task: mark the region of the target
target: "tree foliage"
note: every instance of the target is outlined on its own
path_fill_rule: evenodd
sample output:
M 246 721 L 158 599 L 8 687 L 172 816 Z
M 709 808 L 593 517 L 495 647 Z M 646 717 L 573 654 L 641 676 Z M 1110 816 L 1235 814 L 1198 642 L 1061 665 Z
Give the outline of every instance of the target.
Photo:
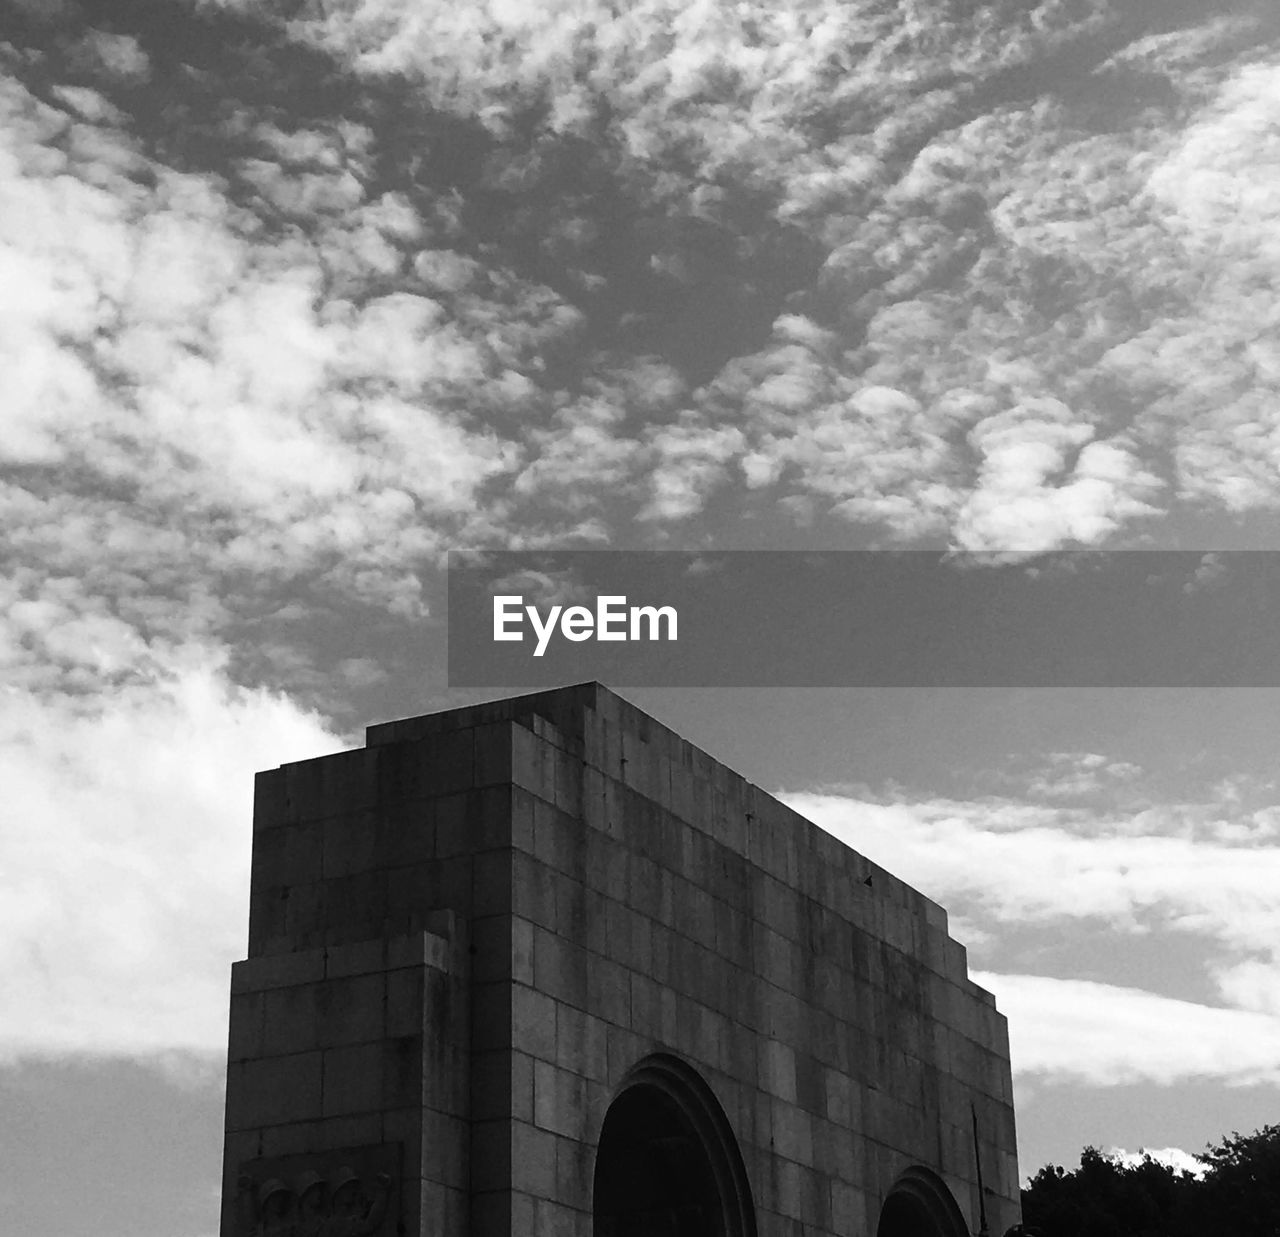
M 1079 1168 L 1071 1171 L 1052 1165 L 1040 1169 L 1022 1193 L 1024 1225 L 1048 1237 L 1198 1237 L 1219 1233 L 1239 1237 L 1280 1237 L 1280 1126 L 1269 1125 L 1248 1135 L 1233 1133 L 1201 1154 L 1205 1172 L 1200 1178 L 1147 1157 L 1135 1165 L 1112 1160 L 1092 1146 L 1083 1150 Z

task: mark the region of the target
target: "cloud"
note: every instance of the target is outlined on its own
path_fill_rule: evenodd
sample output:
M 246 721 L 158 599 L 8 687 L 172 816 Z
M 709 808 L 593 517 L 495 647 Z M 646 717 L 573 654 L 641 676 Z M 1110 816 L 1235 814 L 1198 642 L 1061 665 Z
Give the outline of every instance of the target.
M 146 82 L 150 78 L 151 65 L 150 58 L 134 36 L 94 29 L 87 32 L 73 51 L 73 59 L 82 59 L 90 69 L 97 69 L 116 81 L 136 85 Z
M 1275 122 L 1280 118 L 1280 67 L 1256 62 L 1239 68 L 1166 156 L 1151 171 L 1146 185 L 1166 226 L 1177 237 L 1196 280 L 1194 310 L 1150 325 L 1115 362 L 1158 393 L 1150 412 L 1173 427 L 1179 479 L 1185 497 L 1239 512 L 1276 507 L 1273 397 L 1280 378 L 1280 353 L 1274 345 L 1274 287 L 1280 271 L 1280 252 L 1275 241 L 1280 202 L 1273 183 L 1280 156 Z
M 1157 514 L 1157 509 L 1143 500 L 1159 490 L 1159 479 L 1141 469 L 1135 454 L 1123 440 L 1093 441 L 1094 427 L 1079 420 L 1059 401 L 1040 399 L 985 418 L 970 431 L 969 440 L 983 458 L 976 486 L 957 514 L 955 536 L 961 547 L 973 550 L 1013 549 L 1032 550 L 1051 549 L 1066 543 L 1099 544 L 1132 517 Z
M 535 431 L 532 436 L 538 450 L 537 457 L 522 470 L 514 485 L 516 494 L 535 496 L 573 512 L 596 510 L 601 506 L 598 485 L 605 484 L 620 488 L 633 484 L 639 469 L 640 444 L 614 431 L 625 418 L 625 411 L 605 395 L 593 395 L 575 402 L 556 412 L 548 429 Z
M 1269 959 L 1252 958 L 1241 961 L 1220 963 L 1214 967 L 1214 978 L 1224 999 L 1239 1008 L 1254 1010 L 1280 1018 L 1280 964 L 1273 954 Z
M 1224 996 L 1252 1009 L 1272 1009 L 1280 964 L 1280 848 L 1274 844 L 1271 810 L 1238 811 L 1244 830 L 1227 829 L 1233 814 L 1219 805 L 1187 805 L 1109 814 L 1095 809 L 1050 807 L 1007 800 L 874 803 L 834 795 L 786 794 L 789 806 L 987 931 L 1079 921 L 1103 921 L 1113 932 L 1142 933 L 1159 930 L 1191 935 L 1211 943 L 1219 957 L 1211 970 Z
M 66 428 L 33 408 L 95 407 L 103 421 L 136 389 L 131 431 L 95 445 L 127 473 L 142 453 L 187 464 L 186 504 L 209 483 L 241 517 L 237 564 L 258 544 L 297 571 L 333 556 L 376 560 L 326 573 L 380 605 L 411 606 L 413 561 L 437 545 L 615 535 L 639 517 L 650 538 L 703 516 L 710 493 L 738 486 L 751 516 L 767 511 L 804 523 L 823 515 L 896 542 L 997 550 L 1114 544 L 1156 536 L 1170 511 L 1247 513 L 1275 503 L 1268 417 L 1278 367 L 1268 348 L 1272 68 L 1247 63 L 1248 13 L 1144 17 L 1120 6 L 1031 5 L 1014 15 L 985 4 L 958 14 L 833 5 L 724 7 L 653 0 L 629 6 L 483 3 L 457 11 L 387 0 L 291 5 L 289 19 L 211 0 L 199 5 L 202 22 L 262 23 L 255 64 L 229 44 L 207 71 L 227 88 L 200 146 L 163 127 L 200 109 L 196 79 L 170 73 L 165 46 L 146 29 L 83 32 L 38 106 L 14 87 L 26 213 L 86 245 L 22 244 L 24 406 L 8 450 L 32 465 L 58 462 Z M 290 110 L 253 93 L 269 63 L 282 83 L 303 66 L 333 87 L 333 107 L 309 96 Z M 239 458 L 209 424 L 222 409 L 253 455 Z M 317 484 L 318 494 L 261 464 L 267 447 Z M 141 110 L 139 90 L 159 82 L 179 106 Z M 73 289 L 80 312 L 110 319 L 64 331 Z M 186 460 L 172 427 L 190 419 L 200 427 Z M 373 534 L 355 545 L 348 531 L 368 518 Z
M 324 754 L 343 746 L 318 717 L 269 692 L 240 689 L 229 683 L 216 655 L 189 653 L 152 684 L 133 684 L 99 700 L 45 695 L 12 687 L 0 696 L 0 769 L 13 828 L 0 841 L 0 958 L 9 996 L 0 1019 L 0 1059 L 71 1056 L 158 1059 L 177 1053 L 217 1055 L 225 1051 L 226 986 L 229 962 L 242 955 L 253 772 L 263 766 Z
M 638 514 L 638 519 L 666 522 L 685 519 L 701 511 L 710 492 L 727 481 L 729 474 L 727 464 L 740 452 L 742 435 L 733 427 L 716 428 L 702 424 L 694 417 L 686 417 L 680 422 L 655 432 L 649 440 L 657 458 L 648 477 L 651 498 Z
M 490 344 L 445 319 L 439 302 L 404 290 L 345 300 L 356 272 L 365 280 L 387 273 L 386 252 L 398 253 L 416 227 L 410 207 L 387 196 L 368 203 L 339 158 L 313 181 L 269 166 L 299 195 L 290 208 L 319 218 L 341 203 L 343 220 L 312 244 L 255 242 L 249 221 L 212 176 L 177 173 L 141 156 L 116 119 L 97 108 L 90 128 L 9 83 L 0 102 L 7 116 L 0 258 L 7 292 L 0 360 L 10 377 L 1 461 L 28 470 L 10 483 L 5 499 L 20 528 L 10 551 L 55 573 L 87 574 L 105 537 L 119 568 L 190 584 L 244 571 L 282 579 L 322 567 L 339 587 L 412 614 L 420 605 L 412 570 L 467 527 L 479 487 L 516 466 L 520 448 L 459 414 L 459 389 L 484 388 L 490 400 L 510 401 Z M 63 151 L 47 143 L 84 132 L 94 138 Z M 310 155 L 322 164 L 334 146 L 320 142 Z M 315 186 L 335 186 L 345 195 L 338 204 Z M 88 107 L 84 93 L 71 99 L 80 114 Z M 144 195 L 138 178 L 155 181 Z
M 616 268 L 564 272 L 581 286 L 637 302 L 631 318 L 654 338 L 656 315 L 639 288 L 667 288 L 673 305 L 721 293 L 714 312 L 730 322 L 737 306 L 763 318 L 771 299 L 775 343 L 754 352 L 740 332 L 718 374 L 695 396 L 692 422 L 715 451 L 691 457 L 678 429 L 664 430 L 644 452 L 620 416 L 539 431 L 539 455 L 521 476 L 521 494 L 543 494 L 554 477 L 570 476 L 585 509 L 591 484 L 559 458 L 573 446 L 604 464 L 609 484 L 642 469 L 650 479 L 620 492 L 648 498 L 638 513 L 649 522 L 690 519 L 735 461 L 747 485 L 786 510 L 810 512 L 816 504 L 856 525 L 886 526 L 897 539 L 931 539 L 977 549 L 1103 542 L 1159 511 L 1165 482 L 1142 461 L 1146 442 L 1106 431 L 1096 397 L 1080 401 L 1078 367 L 1092 364 L 1102 335 L 1134 329 L 1123 270 L 1115 271 L 1117 236 L 1135 279 L 1145 279 L 1152 234 L 1122 182 L 1171 120 L 1153 108 L 1136 127 L 1081 138 L 1077 116 L 1094 104 L 1079 90 L 1070 105 L 1000 97 L 1013 70 L 1048 65 L 1046 84 L 1073 62 L 1084 75 L 1143 31 L 1117 22 L 1103 9 L 1073 18 L 1057 5 L 1037 5 L 995 27 L 986 8 L 958 22 L 934 13 L 928 39 L 912 17 L 825 5 L 803 12 L 646 2 L 620 14 L 600 6 L 517 8 L 494 2 L 453 15 L 382 0 L 302 8 L 289 28 L 367 75 L 400 72 L 440 111 L 474 120 L 500 145 L 527 134 L 511 152 L 528 201 L 574 139 L 594 142 L 595 173 L 623 180 L 645 223 L 628 238 L 639 252 L 630 291 Z M 574 263 L 609 235 L 611 223 L 576 212 Z M 1148 52 L 1148 76 L 1177 74 L 1177 45 Z M 784 244 L 810 248 L 815 280 L 803 283 L 804 264 L 780 257 Z M 754 259 L 741 267 L 705 259 L 712 242 Z M 1138 72 L 1111 62 L 1107 81 Z
M 1223 586 L 1223 578 L 1227 573 L 1227 566 L 1221 554 L 1208 553 L 1203 555 L 1191 579 L 1183 585 L 1183 592 L 1189 595 L 1199 592 L 1214 590 Z
M 1041 768 L 1030 775 L 1025 782 L 1024 791 L 1035 799 L 1064 800 L 1096 795 L 1104 791 L 1114 793 L 1119 789 L 1132 785 L 1141 778 L 1143 770 L 1131 762 L 1112 760 L 1098 753 L 1054 752 L 1048 754 Z M 998 780 L 1014 783 L 1016 777 L 1001 774 Z
M 1117 1147 L 1111 1147 L 1104 1152 L 1108 1158 L 1126 1167 L 1137 1167 L 1148 1160 L 1167 1166 L 1180 1173 L 1189 1173 L 1198 1178 L 1204 1175 L 1207 1170 L 1207 1164 L 1198 1157 L 1177 1147 L 1155 1148 L 1140 1148 L 1133 1152 Z
M 1091 982 L 979 971 L 971 977 L 996 995 L 1000 1010 L 1009 1018 L 1011 1059 L 1016 1073 L 1097 1086 L 1125 1085 L 1144 1082 L 1162 1085 L 1205 1079 L 1236 1085 L 1280 1082 L 1280 1017 L 1251 1011 L 1216 1008 L 1160 996 L 1145 991 Z

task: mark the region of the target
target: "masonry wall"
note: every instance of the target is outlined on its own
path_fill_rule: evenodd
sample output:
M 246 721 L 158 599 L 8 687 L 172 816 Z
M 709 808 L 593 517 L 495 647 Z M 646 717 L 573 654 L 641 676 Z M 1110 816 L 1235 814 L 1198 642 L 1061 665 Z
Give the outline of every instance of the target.
M 998 1234 L 1017 1218 L 1017 1178 L 1006 1030 L 990 996 L 967 980 L 964 949 L 949 938 L 941 909 L 603 688 L 593 684 L 370 728 L 366 748 L 259 775 L 248 962 L 241 965 L 233 1002 L 227 1180 L 242 1162 L 314 1147 L 399 1145 L 405 1158 L 408 1233 L 589 1234 L 594 1151 L 609 1102 L 627 1070 L 652 1051 L 675 1053 L 699 1071 L 723 1107 L 743 1153 L 762 1235 L 872 1237 L 885 1193 L 904 1168 L 919 1163 L 941 1174 L 975 1231 L 979 1220 L 972 1119 L 977 1118 L 990 1229 Z M 253 1099 L 266 1085 L 309 1097 L 281 1107 Z M 403 1028 L 418 1007 L 421 992 L 421 1042 Z M 350 1078 L 377 1074 L 377 1087 Z
M 245 1171 L 256 1187 L 273 1177 L 289 1182 L 311 1169 L 331 1178 L 343 1167 L 357 1169 L 370 1189 L 378 1172 L 393 1177 L 392 1216 L 368 1233 L 396 1233 L 395 1217 L 403 1217 L 407 1232 L 431 1231 L 461 1237 L 467 1230 L 468 998 L 466 938 L 449 914 L 435 917 L 437 930 L 261 956 L 233 967 L 226 1121 L 223 1233 L 253 1231 L 252 1204 L 238 1180 Z

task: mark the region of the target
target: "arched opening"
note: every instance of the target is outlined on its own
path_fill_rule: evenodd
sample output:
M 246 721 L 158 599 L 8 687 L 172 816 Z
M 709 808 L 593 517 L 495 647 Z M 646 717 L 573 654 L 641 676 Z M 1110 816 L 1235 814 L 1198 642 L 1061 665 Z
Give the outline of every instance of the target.
M 607 1111 L 599 1136 L 593 1184 L 594 1237 L 756 1237 L 754 1213 L 741 1155 L 720 1104 L 696 1072 L 675 1058 L 657 1054 L 645 1059 L 630 1071 Z
M 876 1231 L 876 1237 L 969 1237 L 969 1230 L 949 1189 L 935 1173 L 922 1167 L 914 1166 L 905 1171 L 894 1184 L 884 1201 Z

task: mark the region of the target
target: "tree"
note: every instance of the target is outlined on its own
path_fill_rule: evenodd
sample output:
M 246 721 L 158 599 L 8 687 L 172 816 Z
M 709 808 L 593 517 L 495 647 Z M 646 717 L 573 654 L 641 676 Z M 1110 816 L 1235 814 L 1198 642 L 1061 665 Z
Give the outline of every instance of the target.
M 1207 1234 L 1228 1234 L 1232 1237 L 1280 1237 L 1280 1125 L 1269 1125 L 1246 1136 L 1235 1132 L 1200 1155 L 1206 1170 L 1201 1178 L 1145 1157 L 1139 1164 L 1127 1165 L 1107 1157 L 1093 1147 L 1084 1148 L 1079 1168 L 1069 1172 L 1058 1166 L 1042 1167 L 1022 1193 L 1024 1226 L 1040 1230 L 1044 1237 L 1203 1237 Z
M 1127 1165 L 1109 1158 L 1093 1147 L 1083 1149 L 1079 1169 L 1069 1172 L 1058 1166 L 1046 1166 L 1039 1171 L 1022 1194 L 1024 1224 L 1039 1229 L 1047 1237 L 1190 1237 L 1188 1206 L 1191 1191 L 1199 1184 L 1193 1176 L 1146 1157 L 1137 1165 Z
M 1268 1125 L 1248 1136 L 1234 1132 L 1215 1146 L 1210 1146 L 1203 1157 L 1209 1166 L 1196 1197 L 1197 1212 L 1206 1232 L 1230 1233 L 1234 1237 L 1280 1237 L 1280 1125 Z

